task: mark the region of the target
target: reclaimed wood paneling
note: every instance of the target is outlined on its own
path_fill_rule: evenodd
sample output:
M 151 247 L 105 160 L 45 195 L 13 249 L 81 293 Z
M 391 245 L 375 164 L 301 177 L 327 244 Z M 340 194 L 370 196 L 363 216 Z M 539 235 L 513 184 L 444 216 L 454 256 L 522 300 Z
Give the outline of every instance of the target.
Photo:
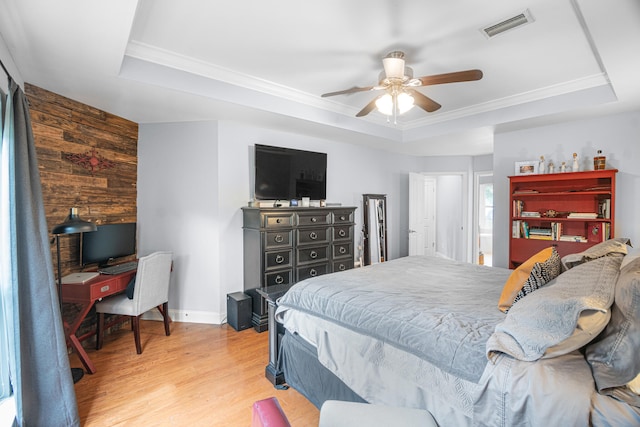
M 71 207 L 77 207 L 82 218 L 101 224 L 120 222 L 135 222 L 137 215 L 137 146 L 138 124 L 27 83 L 24 88 L 28 99 L 42 185 L 46 217 L 49 230 L 66 218 Z M 62 275 L 81 270 L 79 252 L 79 235 L 61 236 Z M 92 172 L 68 160 L 67 155 L 90 153 L 93 148 L 100 156 L 114 164 L 113 168 Z M 52 259 L 56 263 L 55 243 L 51 245 Z
M 49 230 L 66 218 L 71 207 L 77 207 L 82 218 L 100 224 L 123 222 L 135 222 L 137 217 L 137 146 L 138 124 L 26 83 L 24 88 L 28 99 L 42 187 L 46 220 Z M 82 270 L 79 251 L 80 239 L 78 234 L 60 236 L 62 275 Z M 92 172 L 68 160 L 66 155 L 90 153 L 93 148 L 99 156 L 114 163 L 113 168 Z M 78 311 L 76 304 L 64 304 L 63 312 L 66 319 L 74 318 Z M 81 334 L 93 329 L 94 316 L 88 316 L 80 329 Z M 53 264 L 57 266 L 55 238 L 51 234 L 51 249 Z M 95 265 L 86 267 L 92 269 Z

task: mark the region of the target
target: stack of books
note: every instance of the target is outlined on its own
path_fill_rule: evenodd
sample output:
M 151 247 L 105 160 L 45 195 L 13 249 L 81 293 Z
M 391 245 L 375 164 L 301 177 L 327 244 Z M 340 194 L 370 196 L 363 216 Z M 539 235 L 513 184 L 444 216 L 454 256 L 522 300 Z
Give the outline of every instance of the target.
M 526 211 L 522 211 L 520 216 L 523 217 L 540 218 L 541 216 L 542 215 L 538 212 Z
M 529 238 L 531 239 L 548 240 L 553 240 L 552 235 L 552 229 L 540 228 L 535 228 L 531 227 L 529 230 Z
M 577 235 L 563 235 L 558 239 L 561 241 L 580 242 L 587 242 L 587 241 L 586 237 Z
M 594 212 L 573 212 L 569 213 L 568 218 L 579 219 L 594 219 L 598 217 L 598 214 Z

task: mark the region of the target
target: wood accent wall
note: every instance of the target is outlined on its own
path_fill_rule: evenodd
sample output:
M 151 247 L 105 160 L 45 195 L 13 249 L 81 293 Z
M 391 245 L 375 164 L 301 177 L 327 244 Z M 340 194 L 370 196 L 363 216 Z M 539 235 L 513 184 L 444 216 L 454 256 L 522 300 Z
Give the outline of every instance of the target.
M 57 224 L 63 222 L 72 207 L 77 207 L 81 218 L 100 224 L 123 222 L 135 222 L 137 217 L 137 150 L 138 124 L 26 83 L 25 92 L 28 99 L 42 186 L 46 219 L 49 231 Z M 79 234 L 61 236 L 61 259 L 63 276 L 71 272 L 81 271 L 79 251 Z M 90 153 L 93 148 L 99 156 L 115 164 L 113 168 L 98 170 L 93 173 L 67 159 L 67 155 Z M 52 242 L 51 248 L 54 267 L 57 263 L 55 243 L 51 234 Z

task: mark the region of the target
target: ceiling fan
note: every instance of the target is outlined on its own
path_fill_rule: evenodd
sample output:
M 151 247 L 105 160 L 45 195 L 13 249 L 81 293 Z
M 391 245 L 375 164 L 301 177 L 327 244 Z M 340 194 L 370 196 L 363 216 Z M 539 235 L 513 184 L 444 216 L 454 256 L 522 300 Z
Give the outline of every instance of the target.
M 441 108 L 440 104 L 415 89 L 417 87 L 459 82 L 479 80 L 483 77 L 482 71 L 477 69 L 413 78 L 413 70 L 405 65 L 404 52 L 394 50 L 382 59 L 384 70 L 380 74 L 379 82 L 377 86 L 355 87 L 344 90 L 322 94 L 321 97 L 328 97 L 359 92 L 383 90 L 383 94 L 377 97 L 367 104 L 355 117 L 361 117 L 367 115 L 376 108 L 385 115 L 394 117 L 407 111 L 415 105 L 428 112 L 433 112 Z

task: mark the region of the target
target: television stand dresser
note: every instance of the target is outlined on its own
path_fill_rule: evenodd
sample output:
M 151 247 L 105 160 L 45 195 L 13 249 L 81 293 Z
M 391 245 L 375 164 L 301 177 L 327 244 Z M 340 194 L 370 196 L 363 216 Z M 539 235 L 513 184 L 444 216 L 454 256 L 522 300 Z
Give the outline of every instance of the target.
M 243 207 L 244 292 L 252 297 L 252 323 L 256 331 L 262 332 L 268 329 L 268 305 L 266 300 L 256 291 L 260 288 L 276 285 L 291 285 L 307 278 L 354 268 L 354 221 L 355 207 L 287 207 L 269 208 Z

